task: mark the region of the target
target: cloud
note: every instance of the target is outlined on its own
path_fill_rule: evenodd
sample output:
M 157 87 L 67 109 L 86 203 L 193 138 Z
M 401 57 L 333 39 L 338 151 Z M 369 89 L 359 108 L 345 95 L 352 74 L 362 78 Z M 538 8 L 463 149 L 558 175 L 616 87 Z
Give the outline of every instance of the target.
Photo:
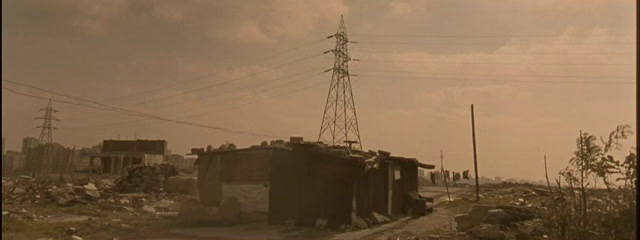
M 390 2 L 390 9 L 392 14 L 399 14 L 397 15 L 405 14 L 409 14 L 412 12 L 411 8 L 408 3 L 404 2 Z
M 251 4 L 241 5 L 234 1 L 208 1 L 192 0 L 186 4 L 182 1 L 152 1 L 152 14 L 160 19 L 176 23 L 195 25 L 205 29 L 213 38 L 246 43 L 255 43 L 269 45 L 288 37 L 298 38 L 306 35 L 312 30 L 315 24 L 326 21 L 336 21 L 339 15 L 348 13 L 348 9 L 342 0 L 320 1 L 298 1 L 288 0 L 266 1 L 255 1 Z
M 60 5 L 74 10 L 74 24 L 85 32 L 95 34 L 102 34 L 107 32 L 111 26 L 113 21 L 118 17 L 124 16 L 128 11 L 131 4 L 128 0 L 91 1 L 56 0 L 51 3 Z

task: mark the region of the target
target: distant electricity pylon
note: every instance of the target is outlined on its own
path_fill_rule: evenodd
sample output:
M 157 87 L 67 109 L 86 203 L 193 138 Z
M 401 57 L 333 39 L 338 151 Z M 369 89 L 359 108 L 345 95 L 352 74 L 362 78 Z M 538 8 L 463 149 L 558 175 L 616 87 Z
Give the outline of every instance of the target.
M 362 146 L 359 131 L 355 104 L 350 79 L 348 64 L 349 61 L 358 61 L 349 57 L 347 46 L 349 43 L 343 17 L 341 18 L 337 33 L 328 37 L 329 38 L 336 37 L 336 45 L 334 49 L 324 53 L 332 52 L 335 56 L 334 67 L 326 71 L 333 71 L 330 87 L 326 102 L 318 140 L 334 145 L 341 145 L 345 143 L 349 145 L 356 143 L 359 145 L 359 149 L 362 150 Z
M 35 127 L 37 128 L 41 128 L 39 139 L 38 139 L 40 144 L 44 144 L 53 143 L 53 136 L 52 130 L 57 129 L 52 125 L 52 121 L 60 121 L 60 119 L 55 118 L 52 113 L 58 112 L 57 110 L 53 109 L 51 100 L 50 98 L 48 104 L 46 108 L 40 109 L 40 111 L 45 111 L 45 115 L 42 117 L 37 117 L 34 119 L 43 119 L 43 124 L 39 126 Z

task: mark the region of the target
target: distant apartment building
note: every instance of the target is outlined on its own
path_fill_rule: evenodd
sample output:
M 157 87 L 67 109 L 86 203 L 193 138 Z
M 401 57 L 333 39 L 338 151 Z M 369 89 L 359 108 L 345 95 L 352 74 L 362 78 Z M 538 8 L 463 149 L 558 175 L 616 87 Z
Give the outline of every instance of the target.
M 49 144 L 40 144 L 33 148 L 26 147 L 27 154 L 22 153 L 26 156 L 26 168 L 28 171 L 37 175 L 44 175 L 53 174 L 68 173 L 71 171 L 73 150 L 65 147 L 57 143 L 51 143 Z
M 23 155 L 25 159 L 27 167 L 25 167 L 31 171 L 31 167 L 28 165 L 33 162 L 31 155 L 33 149 L 35 149 L 39 144 L 39 143 L 38 139 L 31 137 L 27 137 L 22 140 L 21 152 Z
M 2 164 L 2 175 L 5 176 L 13 175 L 17 173 L 25 170 L 26 164 L 26 159 L 23 154 L 19 152 L 11 150 L 8 150 L 4 155 L 3 153 Z
M 168 150 L 166 140 L 103 140 L 102 149 L 100 153 L 93 153 L 87 154 L 89 157 L 89 168 L 92 172 L 96 172 L 102 174 L 122 174 L 128 166 L 137 165 L 149 165 L 160 164 L 166 162 Z M 100 166 L 96 168 L 95 159 L 100 159 Z
M 38 139 L 31 137 L 27 137 L 23 139 L 22 144 L 22 153 L 25 154 L 29 152 L 29 150 L 34 148 L 38 146 L 39 144 Z

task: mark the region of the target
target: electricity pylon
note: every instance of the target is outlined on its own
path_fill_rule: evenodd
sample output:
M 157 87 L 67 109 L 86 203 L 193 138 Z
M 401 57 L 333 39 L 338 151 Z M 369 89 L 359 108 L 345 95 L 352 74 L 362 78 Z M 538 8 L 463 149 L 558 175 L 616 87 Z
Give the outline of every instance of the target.
M 336 37 L 336 44 L 335 48 L 324 53 L 332 52 L 335 56 L 334 67 L 325 72 L 333 71 L 329 92 L 327 98 L 320 130 L 318 141 L 322 141 L 332 145 L 340 145 L 357 143 L 361 151 L 362 147 L 359 131 L 355 104 L 350 79 L 348 64 L 349 61 L 358 61 L 355 59 L 350 59 L 347 46 L 349 42 L 343 17 L 341 18 L 337 33 L 328 37 L 329 38 Z
M 57 129 L 57 128 L 52 125 L 52 121 L 60 121 L 60 119 L 55 118 L 52 113 L 58 112 L 57 110 L 53 109 L 51 99 L 50 99 L 46 108 L 40 109 L 40 111 L 45 111 L 45 115 L 42 117 L 37 117 L 34 119 L 43 119 L 43 124 L 39 126 L 35 127 L 37 128 L 41 128 L 39 139 L 38 139 L 40 144 L 45 144 L 52 143 L 53 141 L 53 136 L 52 130 Z

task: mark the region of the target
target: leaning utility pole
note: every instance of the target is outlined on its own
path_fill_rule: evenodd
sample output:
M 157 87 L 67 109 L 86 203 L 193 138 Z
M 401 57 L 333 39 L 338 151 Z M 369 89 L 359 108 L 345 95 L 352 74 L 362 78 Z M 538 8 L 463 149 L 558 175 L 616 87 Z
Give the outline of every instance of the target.
M 324 110 L 318 141 L 322 141 L 332 145 L 343 145 L 345 142 L 350 144 L 357 143 L 362 151 L 362 146 L 356 113 L 356 109 L 349 74 L 348 62 L 357 59 L 350 59 L 347 46 L 349 43 L 343 17 L 341 18 L 337 33 L 330 36 L 328 38 L 336 37 L 336 45 L 334 49 L 324 52 L 327 53 L 332 52 L 335 56 L 334 67 L 324 72 L 333 71 L 331 82 Z
M 477 162 L 476 147 L 475 133 L 474 114 L 474 108 L 472 103 L 471 105 L 471 111 L 472 131 L 473 146 L 474 164 L 475 172 L 476 192 L 476 201 L 479 201 L 479 179 Z

